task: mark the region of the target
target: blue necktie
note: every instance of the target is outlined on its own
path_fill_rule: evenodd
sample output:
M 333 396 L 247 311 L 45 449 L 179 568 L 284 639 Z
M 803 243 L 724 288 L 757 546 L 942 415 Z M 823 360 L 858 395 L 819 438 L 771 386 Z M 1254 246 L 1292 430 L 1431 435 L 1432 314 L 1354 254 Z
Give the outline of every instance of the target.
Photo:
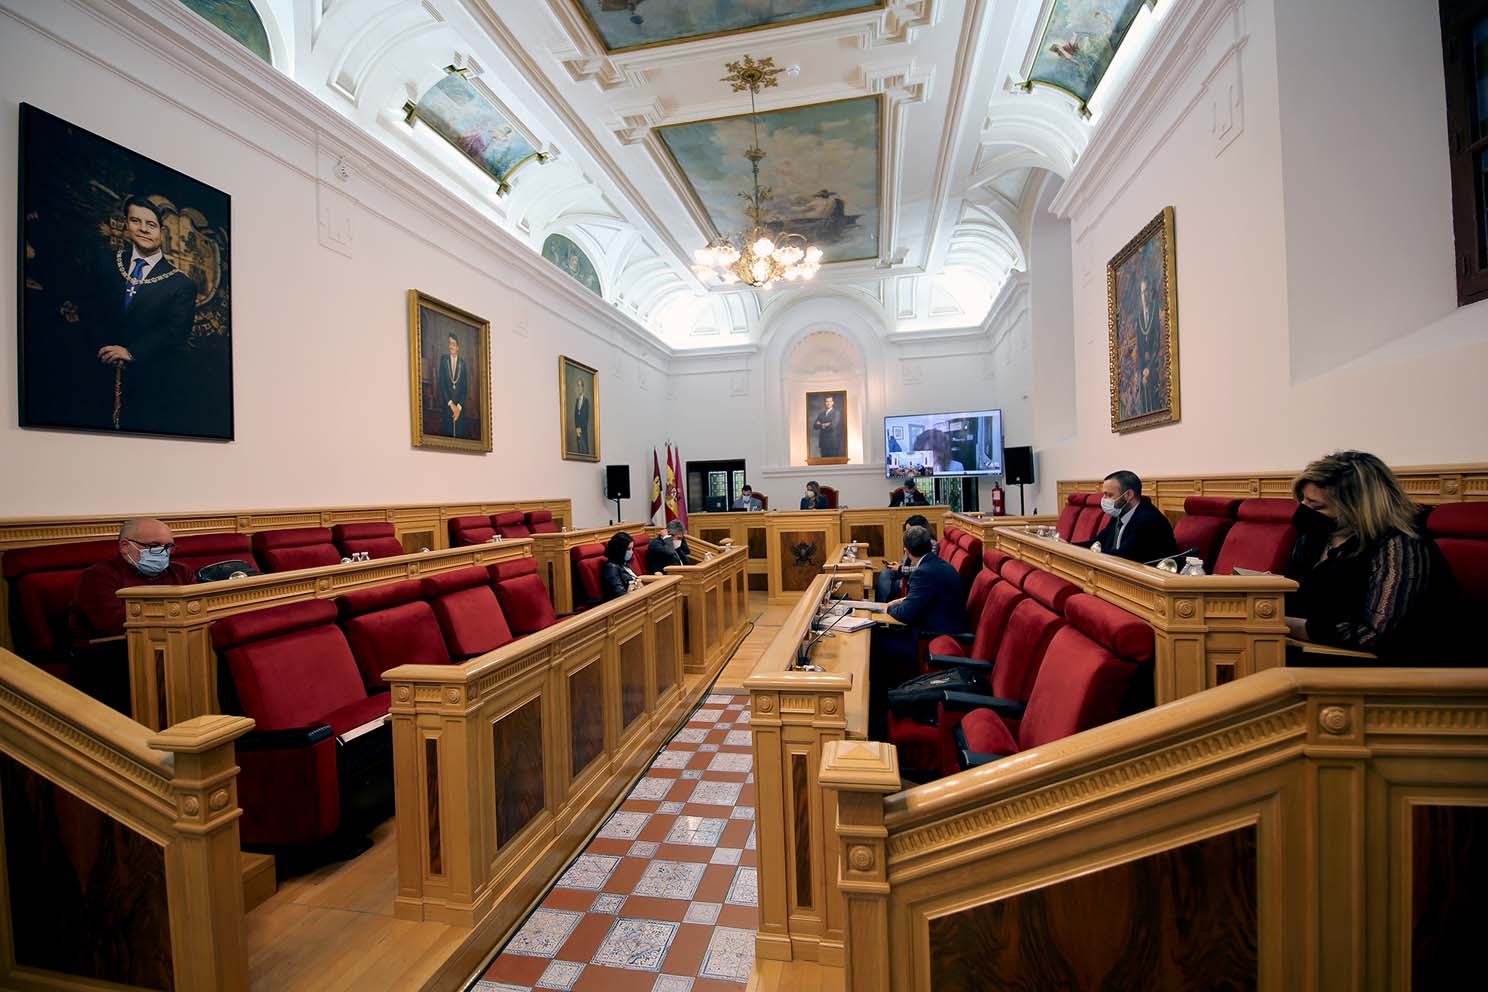
M 147 265 L 147 261 L 142 258 L 135 258 L 131 271 L 124 301 L 124 309 L 127 311 L 133 299 L 140 280 Z

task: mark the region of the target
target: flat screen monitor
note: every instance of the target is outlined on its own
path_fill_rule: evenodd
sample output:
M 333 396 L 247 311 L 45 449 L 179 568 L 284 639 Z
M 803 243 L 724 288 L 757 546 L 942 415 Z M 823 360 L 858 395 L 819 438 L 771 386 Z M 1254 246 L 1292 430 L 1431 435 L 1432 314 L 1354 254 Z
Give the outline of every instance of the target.
M 886 477 L 893 478 L 920 476 L 1000 475 L 1004 472 L 1002 410 L 989 410 L 886 417 Z

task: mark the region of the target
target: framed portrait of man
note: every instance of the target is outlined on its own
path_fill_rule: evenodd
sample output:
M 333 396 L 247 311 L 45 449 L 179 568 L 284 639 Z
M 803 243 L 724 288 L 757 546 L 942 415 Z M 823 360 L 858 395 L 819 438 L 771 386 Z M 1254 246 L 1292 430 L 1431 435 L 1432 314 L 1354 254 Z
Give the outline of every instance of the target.
M 810 392 L 806 394 L 808 452 L 807 465 L 832 464 L 842 464 L 847 462 L 847 394 L 845 390 Z
M 560 356 L 560 419 L 562 439 L 562 459 L 597 462 L 600 458 L 600 426 L 597 370 L 565 356 Z
M 234 438 L 231 289 L 231 200 L 227 193 L 28 104 L 20 104 L 20 116 L 19 413 L 20 427 L 229 440 Z
M 492 451 L 490 396 L 490 324 L 484 319 L 413 289 L 409 291 L 409 339 L 411 372 L 412 444 L 417 447 L 479 452 Z
M 1173 207 L 1166 207 L 1108 263 L 1108 302 L 1111 426 L 1116 434 L 1177 422 L 1180 418 L 1176 262 Z

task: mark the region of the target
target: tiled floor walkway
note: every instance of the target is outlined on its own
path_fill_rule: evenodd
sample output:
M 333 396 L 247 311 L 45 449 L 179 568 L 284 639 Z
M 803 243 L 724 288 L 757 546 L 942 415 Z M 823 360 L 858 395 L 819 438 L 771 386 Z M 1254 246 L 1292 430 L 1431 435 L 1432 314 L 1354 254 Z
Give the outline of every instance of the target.
M 511 992 L 538 989 L 614 992 L 739 992 L 753 970 L 757 907 L 754 780 L 747 694 L 711 694 L 659 754 L 627 798 L 473 986 L 474 992 Z

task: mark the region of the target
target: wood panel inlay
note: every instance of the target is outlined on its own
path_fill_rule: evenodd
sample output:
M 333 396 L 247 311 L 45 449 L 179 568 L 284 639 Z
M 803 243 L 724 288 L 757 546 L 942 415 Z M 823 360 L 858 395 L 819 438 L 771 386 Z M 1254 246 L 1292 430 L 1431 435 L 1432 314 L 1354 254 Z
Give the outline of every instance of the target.
M 1421 805 L 1412 809 L 1412 988 L 1418 990 L 1460 987 L 1463 976 L 1482 971 L 1479 942 L 1488 931 L 1488 894 L 1483 885 L 1488 876 L 1488 807 Z
M 535 698 L 492 724 L 498 848 L 506 844 L 541 812 L 545 805 L 544 762 L 542 734 L 541 699 Z
M 571 775 L 576 780 L 604 750 L 603 683 L 603 665 L 597 660 L 572 673 L 568 678 L 568 688 L 570 727 Z
M 440 805 L 438 740 L 434 738 L 425 738 L 427 836 L 429 855 L 429 870 L 431 875 L 439 876 L 443 874 Z
M 174 989 L 164 849 L 6 755 L 0 754 L 0 806 L 3 810 L 5 858 L 16 963 L 20 966 L 151 989 Z
M 748 557 L 755 560 L 763 561 L 767 558 L 766 531 L 764 527 L 749 527 L 747 532 Z
M 678 617 L 674 614 L 657 623 L 655 631 L 656 643 L 656 675 L 658 696 L 667 691 L 677 682 L 678 661 L 676 647 L 675 626 Z
M 931 988 L 938 990 L 1070 989 L 1254 990 L 1258 981 L 1256 832 L 1247 827 L 1063 882 L 934 919 L 930 924 Z
M 780 554 L 781 588 L 787 592 L 801 592 L 808 588 L 813 580 L 820 572 L 826 556 L 826 535 L 820 531 L 780 532 Z
M 796 903 L 799 908 L 811 908 L 813 904 L 811 841 L 810 787 L 807 754 L 796 753 L 791 755 L 791 768 L 793 811 Z
M 643 636 L 637 634 L 620 645 L 620 671 L 622 728 L 627 728 L 646 711 L 646 684 L 645 673 L 646 654 Z
M 885 553 L 885 540 L 884 529 L 882 525 L 851 525 L 850 530 L 850 538 L 852 542 L 867 544 L 866 557 L 881 558 Z
M 712 544 L 721 544 L 723 540 L 732 537 L 731 529 L 727 528 L 701 528 L 699 532 L 699 536 L 702 540 Z

